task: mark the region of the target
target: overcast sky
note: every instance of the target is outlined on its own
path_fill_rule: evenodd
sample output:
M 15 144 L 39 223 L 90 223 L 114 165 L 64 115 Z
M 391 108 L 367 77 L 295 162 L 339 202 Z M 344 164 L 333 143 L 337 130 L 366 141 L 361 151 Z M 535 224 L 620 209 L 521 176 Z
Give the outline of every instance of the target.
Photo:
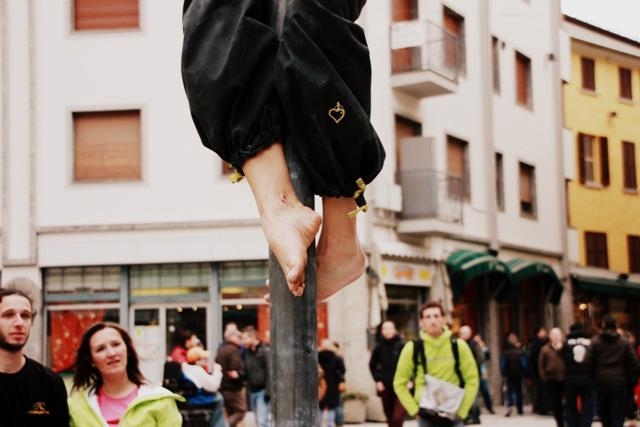
M 635 40 L 640 41 L 640 0 L 562 0 L 562 10 L 563 13 L 602 28 Z

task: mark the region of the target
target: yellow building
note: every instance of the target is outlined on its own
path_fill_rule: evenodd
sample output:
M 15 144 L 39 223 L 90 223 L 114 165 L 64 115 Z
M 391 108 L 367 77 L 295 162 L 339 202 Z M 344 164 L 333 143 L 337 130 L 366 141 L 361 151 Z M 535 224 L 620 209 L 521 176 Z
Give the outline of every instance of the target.
M 564 86 L 564 124 L 573 137 L 567 143 L 567 164 L 574 172 L 567 186 L 569 241 L 573 244 L 570 259 L 576 320 L 598 327 L 603 315 L 611 314 L 617 319 L 620 326 L 637 334 L 640 330 L 640 235 L 640 198 L 637 169 L 640 153 L 640 42 L 628 39 L 566 16 L 563 29 L 569 34 L 571 46 L 571 80 Z

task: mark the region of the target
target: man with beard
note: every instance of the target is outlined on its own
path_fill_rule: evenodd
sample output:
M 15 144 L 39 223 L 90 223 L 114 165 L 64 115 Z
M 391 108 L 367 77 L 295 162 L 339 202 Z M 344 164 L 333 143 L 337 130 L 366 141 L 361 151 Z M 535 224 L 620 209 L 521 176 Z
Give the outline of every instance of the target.
M 397 397 L 393 388 L 393 380 L 395 373 L 397 363 L 404 344 L 397 332 L 393 321 L 384 321 L 381 326 L 381 334 L 382 338 L 374 348 L 371 355 L 369 366 L 372 375 L 376 383 L 376 390 L 382 401 L 383 408 L 387 421 L 388 427 L 402 427 L 406 412 Z
M 32 301 L 25 293 L 14 289 L 0 289 L 0 409 L 1 419 L 0 424 L 4 427 L 68 427 L 70 423 L 66 389 L 62 380 L 56 373 L 24 355 L 23 349 L 27 341 L 35 314 Z

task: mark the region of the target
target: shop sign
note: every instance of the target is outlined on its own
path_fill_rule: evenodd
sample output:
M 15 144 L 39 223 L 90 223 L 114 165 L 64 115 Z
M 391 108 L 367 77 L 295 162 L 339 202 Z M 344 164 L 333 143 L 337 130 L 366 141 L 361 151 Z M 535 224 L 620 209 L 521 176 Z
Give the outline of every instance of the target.
M 429 264 L 421 264 L 387 260 L 382 260 L 380 268 L 380 277 L 383 282 L 389 284 L 409 285 L 420 286 L 432 286 L 433 266 Z

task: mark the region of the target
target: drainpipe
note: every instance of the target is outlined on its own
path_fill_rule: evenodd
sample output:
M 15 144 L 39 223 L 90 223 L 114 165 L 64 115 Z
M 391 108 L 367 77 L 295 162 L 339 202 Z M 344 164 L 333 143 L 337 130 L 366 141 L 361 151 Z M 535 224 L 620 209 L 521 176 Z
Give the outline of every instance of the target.
M 564 52 L 560 52 L 560 44 L 559 37 L 562 20 L 561 15 L 561 7 L 559 2 L 551 1 L 550 20 L 552 24 L 551 39 L 555 59 L 549 59 L 553 84 L 552 103 L 551 112 L 553 116 L 553 125 L 555 130 L 556 150 L 556 167 L 558 174 L 558 196 L 558 203 L 560 219 L 560 240 L 562 256 L 560 261 L 561 267 L 561 278 L 564 286 L 564 290 L 559 307 L 555 309 L 554 323 L 557 323 L 559 310 L 559 325 L 565 332 L 573 320 L 573 296 L 569 278 L 568 239 L 567 233 L 568 229 L 566 186 L 564 175 L 563 106 L 562 85 L 560 71 L 560 59 Z

